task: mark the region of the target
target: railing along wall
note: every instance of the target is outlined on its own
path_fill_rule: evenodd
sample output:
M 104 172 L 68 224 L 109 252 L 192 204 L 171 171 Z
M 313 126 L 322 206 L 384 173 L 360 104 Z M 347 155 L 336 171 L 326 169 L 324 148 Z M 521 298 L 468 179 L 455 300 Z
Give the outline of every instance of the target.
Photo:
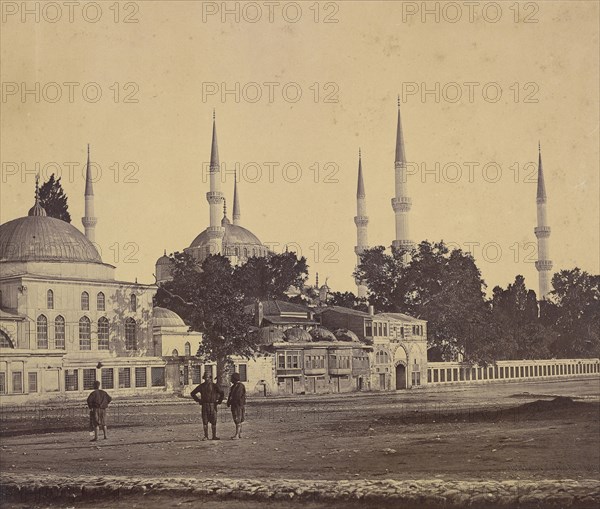
M 590 359 L 567 359 L 499 361 L 485 366 L 481 365 L 456 362 L 428 362 L 427 377 L 427 384 L 443 384 L 485 382 L 495 382 L 559 378 L 575 378 L 598 375 L 600 374 L 600 358 Z

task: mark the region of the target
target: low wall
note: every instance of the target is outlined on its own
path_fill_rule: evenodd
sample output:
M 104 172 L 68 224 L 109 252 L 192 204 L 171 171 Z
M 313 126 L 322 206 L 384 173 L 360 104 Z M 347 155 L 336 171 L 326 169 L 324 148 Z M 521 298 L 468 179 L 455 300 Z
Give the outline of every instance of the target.
M 456 362 L 428 362 L 427 379 L 428 384 L 440 385 L 471 383 L 500 382 L 543 379 L 554 379 L 577 378 L 591 376 L 598 376 L 600 372 L 600 359 L 595 358 L 591 359 L 564 359 L 499 361 L 485 366 L 481 365 Z

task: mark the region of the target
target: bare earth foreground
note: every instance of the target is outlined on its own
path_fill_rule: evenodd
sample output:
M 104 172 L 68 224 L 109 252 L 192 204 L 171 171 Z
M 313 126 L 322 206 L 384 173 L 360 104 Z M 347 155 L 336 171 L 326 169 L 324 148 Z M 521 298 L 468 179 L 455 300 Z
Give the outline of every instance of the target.
M 2 507 L 67 507 L 98 508 L 161 507 L 246 508 L 439 507 L 598 507 L 600 500 L 600 378 L 586 380 L 500 384 L 379 394 L 374 393 L 249 400 L 243 441 L 228 441 L 234 427 L 227 409 L 221 407 L 219 430 L 221 441 L 202 442 L 199 406 L 190 401 L 176 398 L 150 401 L 115 400 L 109 410 L 109 440 L 90 443 L 87 413 L 82 405 L 62 405 L 33 408 L 3 409 L 0 418 Z

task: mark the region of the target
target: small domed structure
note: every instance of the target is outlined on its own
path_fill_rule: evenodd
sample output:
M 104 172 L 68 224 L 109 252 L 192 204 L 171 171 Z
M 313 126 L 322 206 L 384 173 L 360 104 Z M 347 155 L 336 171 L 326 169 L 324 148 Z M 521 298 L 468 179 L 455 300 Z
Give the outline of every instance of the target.
M 336 336 L 332 332 L 327 329 L 323 327 L 317 327 L 310 330 L 309 333 L 313 341 L 336 341 Z
M 262 327 L 256 331 L 258 338 L 257 343 L 260 345 L 267 346 L 277 342 L 281 342 L 285 341 L 284 333 L 282 330 L 275 327 Z
M 312 337 L 309 332 L 299 327 L 294 327 L 287 329 L 284 333 L 285 341 L 298 343 L 301 342 L 308 342 L 312 341 Z
M 359 338 L 358 337 L 354 332 L 347 329 L 337 329 L 335 332 L 335 336 L 338 341 L 355 342 L 360 342 Z
M 152 325 L 155 327 L 187 327 L 185 323 L 181 317 L 176 313 L 166 308 L 160 307 L 153 307 L 153 312 Z

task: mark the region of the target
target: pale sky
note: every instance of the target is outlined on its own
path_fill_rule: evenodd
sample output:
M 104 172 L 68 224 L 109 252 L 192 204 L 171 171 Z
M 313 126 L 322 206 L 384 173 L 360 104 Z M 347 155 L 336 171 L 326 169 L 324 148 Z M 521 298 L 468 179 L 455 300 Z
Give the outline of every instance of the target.
M 82 3 L 74 8 L 72 24 L 66 5 L 59 11 L 47 9 L 22 17 L 20 2 L 2 2 L 1 222 L 23 216 L 32 205 L 36 164 L 43 166 L 42 178 L 61 169 L 73 224 L 82 230 L 84 184 L 82 174 L 87 142 L 103 172 L 95 184 L 96 235 L 105 262 L 116 265 L 118 279 L 153 282 L 154 262 L 163 253 L 184 249 L 208 224 L 206 164 L 210 155 L 212 110 L 216 110 L 220 157 L 226 169 L 244 168 L 239 185 L 243 225 L 279 252 L 293 242 L 307 258 L 313 283 L 315 272 L 335 290 L 356 290 L 353 281 L 358 148 L 362 148 L 369 223 L 369 245 L 390 245 L 394 237 L 393 191 L 396 96 L 403 93 L 402 114 L 407 159 L 421 168 L 408 178 L 408 189 L 413 201 L 410 223 L 412 240 L 443 240 L 473 251 L 488 287 L 512 283 L 516 274 L 523 274 L 529 287 L 537 290 L 535 262 L 536 176 L 528 162 L 537 162 L 537 144 L 541 140 L 551 229 L 550 254 L 555 270 L 577 266 L 597 274 L 599 270 L 599 142 L 598 1 L 522 2 L 517 13 L 513 2 L 500 2 L 501 11 L 478 2 L 472 19 L 465 3 L 426 3 L 440 13 L 421 18 L 422 2 L 299 2 L 279 2 L 269 23 L 269 3 L 145 1 L 123 4 L 117 13 L 112 2 L 98 2 L 103 12 Z M 231 215 L 233 176 L 229 172 L 223 185 Z M 233 11 L 222 21 L 221 8 Z M 78 163 L 70 176 L 68 162 Z

